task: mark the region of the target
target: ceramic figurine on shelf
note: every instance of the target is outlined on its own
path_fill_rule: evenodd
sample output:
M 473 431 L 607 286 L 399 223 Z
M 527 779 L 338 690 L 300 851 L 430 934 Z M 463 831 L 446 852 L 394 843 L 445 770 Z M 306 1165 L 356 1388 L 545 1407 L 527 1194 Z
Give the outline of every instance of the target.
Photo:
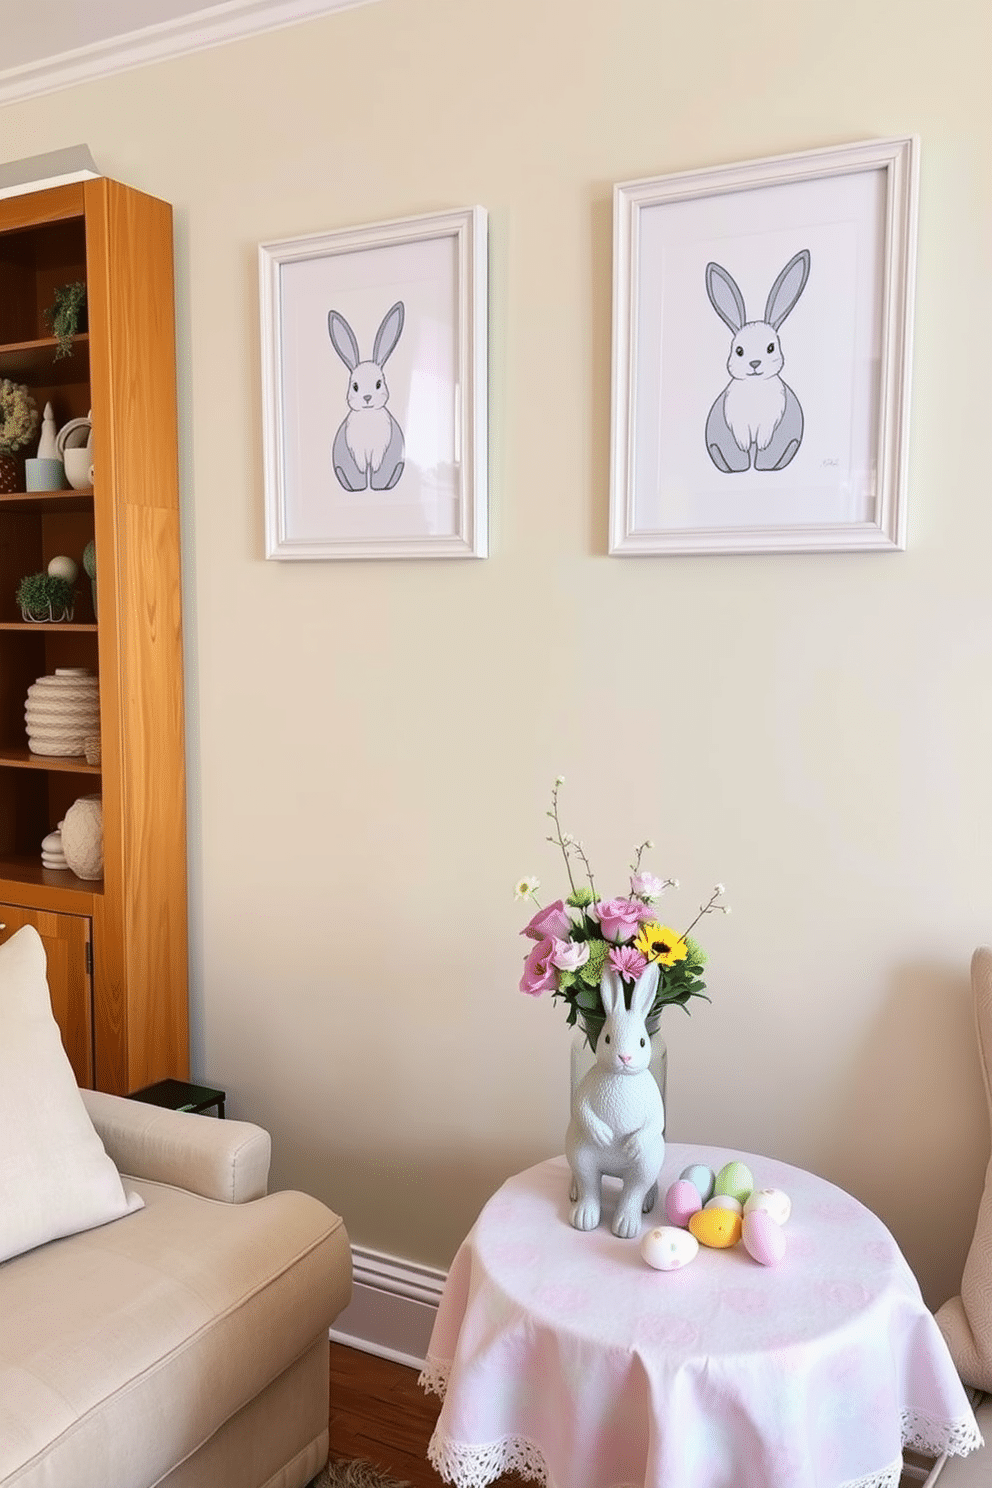
M 653 1003 L 660 973 L 657 963 L 650 963 L 638 979 L 632 992 L 630 1011 L 626 1008 L 622 979 L 611 967 L 604 971 L 600 991 L 606 1019 L 596 1045 L 596 1063 L 576 1088 L 566 1140 L 566 1156 L 572 1173 L 570 1223 L 579 1230 L 593 1229 L 599 1224 L 603 1176 L 618 1178 L 623 1182 L 612 1227 L 618 1238 L 634 1238 L 640 1234 L 642 1215 L 654 1206 L 665 1151 L 663 1099 L 650 1070 L 651 1044 L 645 1021 Z
M 56 460 L 60 458 L 56 442 L 57 433 L 54 416 L 54 412 L 51 402 L 46 402 L 43 414 L 39 443 L 36 458 Z

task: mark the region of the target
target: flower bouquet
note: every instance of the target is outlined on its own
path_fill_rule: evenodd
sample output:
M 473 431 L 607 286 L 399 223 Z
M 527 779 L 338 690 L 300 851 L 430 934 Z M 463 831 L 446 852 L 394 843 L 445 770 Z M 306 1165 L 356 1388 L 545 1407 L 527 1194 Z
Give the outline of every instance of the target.
M 720 900 L 725 891 L 719 883 L 687 928 L 680 932 L 663 923 L 655 905 L 669 889 L 678 889 L 677 879 L 662 879 L 642 869 L 642 857 L 654 844 L 648 839 L 635 848 L 628 895 L 604 900 L 597 891 L 590 863 L 581 842 L 561 829 L 557 797 L 565 779 L 559 775 L 554 784 L 549 812 L 555 831 L 548 838 L 563 854 L 570 890 L 568 896 L 539 909 L 521 933 L 534 943 L 525 960 L 520 990 L 535 997 L 548 990 L 567 1005 L 569 1027 L 580 1021 L 593 1051 L 606 1016 L 599 989 L 604 969 L 611 968 L 620 976 L 628 1005 L 633 984 L 651 962 L 659 966 L 658 987 L 647 1020 L 649 1032 L 656 1029 L 662 1008 L 673 1003 L 687 1011 L 692 997 L 707 998 L 703 978 L 707 955 L 690 933 L 706 914 L 731 912 Z M 538 879 L 530 877 L 518 881 L 515 898 L 537 903 Z M 577 884 L 574 869 L 579 863 L 586 882 Z
M 39 416 L 36 404 L 27 387 L 4 378 L 0 380 L 0 455 L 12 455 L 31 442 L 38 428 Z

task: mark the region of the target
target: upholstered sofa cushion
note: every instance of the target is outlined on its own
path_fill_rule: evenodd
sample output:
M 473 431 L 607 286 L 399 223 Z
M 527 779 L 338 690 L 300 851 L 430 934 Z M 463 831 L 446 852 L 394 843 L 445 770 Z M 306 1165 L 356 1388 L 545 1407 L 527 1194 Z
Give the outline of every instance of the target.
M 348 1238 L 341 1220 L 312 1197 L 285 1191 L 245 1204 L 231 1204 L 142 1179 L 135 1182 L 146 1204 L 126 1222 L 92 1230 L 16 1257 L 0 1267 L 0 1480 L 24 1488 L 109 1488 L 131 1483 L 153 1484 L 197 1450 L 321 1337 L 349 1298 L 351 1270 Z
M 84 1105 L 51 1009 L 43 944 L 35 928 L 26 925 L 0 946 L 0 1177 L 0 1262 L 55 1239 L 105 1224 L 142 1207 L 140 1195 L 125 1190 L 118 1172 L 102 1145 Z

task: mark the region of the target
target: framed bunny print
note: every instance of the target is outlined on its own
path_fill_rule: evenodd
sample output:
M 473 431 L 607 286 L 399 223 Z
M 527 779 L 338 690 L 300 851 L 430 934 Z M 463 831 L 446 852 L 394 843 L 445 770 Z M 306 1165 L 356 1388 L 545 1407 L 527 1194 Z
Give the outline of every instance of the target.
M 483 207 L 474 207 L 263 244 L 259 248 L 261 319 L 266 557 L 279 560 L 484 557 L 487 551 L 487 218 Z
M 617 555 L 894 550 L 905 547 L 908 425 L 917 203 L 918 140 L 906 136 L 621 184 L 614 188 L 614 256 L 610 552 Z

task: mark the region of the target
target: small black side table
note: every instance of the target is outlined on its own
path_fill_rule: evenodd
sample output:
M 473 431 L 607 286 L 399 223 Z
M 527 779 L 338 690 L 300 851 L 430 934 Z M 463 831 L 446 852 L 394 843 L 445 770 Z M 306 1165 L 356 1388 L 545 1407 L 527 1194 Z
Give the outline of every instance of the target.
M 170 1078 L 163 1080 L 130 1094 L 128 1098 L 174 1110 L 201 1113 L 215 1107 L 219 1118 L 224 1118 L 226 1095 L 224 1091 Z

